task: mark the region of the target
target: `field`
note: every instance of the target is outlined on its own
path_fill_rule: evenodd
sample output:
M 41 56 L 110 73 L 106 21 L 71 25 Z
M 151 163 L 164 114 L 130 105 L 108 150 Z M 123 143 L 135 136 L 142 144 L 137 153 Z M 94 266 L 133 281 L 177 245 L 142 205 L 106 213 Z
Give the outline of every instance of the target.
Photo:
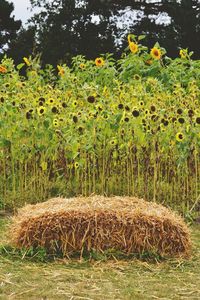
M 111 54 L 106 54 L 89 61 L 81 55 L 74 57 L 70 66 L 60 63 L 55 69 L 52 65 L 43 66 L 40 57 L 24 57 L 22 63 L 16 66 L 11 58 L 6 57 L 0 62 L 0 228 L 0 299 L 143 299 L 162 299 L 173 300 L 200 299 L 200 227 L 192 222 L 199 217 L 200 203 L 200 60 L 192 60 L 192 52 L 181 48 L 179 57 L 171 60 L 164 49 L 157 42 L 151 50 L 141 44 L 144 36 L 128 35 L 128 48 L 117 61 Z M 25 255 L 25 252 L 7 246 L 6 226 L 10 224 L 9 218 L 1 217 L 13 212 L 28 203 L 37 203 L 52 197 L 88 196 L 97 194 L 106 196 L 119 195 L 133 196 L 160 203 L 177 211 L 191 224 L 193 252 L 190 260 L 161 260 L 157 257 L 148 258 L 144 257 L 126 259 L 113 254 L 109 259 L 104 255 L 91 254 L 90 258 L 84 257 L 81 261 L 60 259 L 49 261 L 42 251 L 32 255 Z
M 87 60 L 81 56 L 74 57 L 71 67 L 59 64 L 56 71 L 51 65 L 41 69 L 39 58 L 24 58 L 24 63 L 15 67 L 11 59 L 3 58 L 0 70 L 0 126 L 1 130 L 0 143 L 0 175 L 2 179 L 0 183 L 0 205 L 2 209 L 14 209 L 25 204 L 44 200 L 50 197 L 60 195 L 66 196 L 98 194 L 113 195 L 133 195 L 160 202 L 184 213 L 191 213 L 198 207 L 200 184 L 200 111 L 199 107 L 200 87 L 200 61 L 192 59 L 187 49 L 182 49 L 178 58 L 171 59 L 165 55 L 165 50 L 157 45 L 150 51 L 139 43 L 144 37 L 129 36 L 129 47 L 120 60 L 114 60 L 110 53 L 94 60 Z
M 200 227 L 197 225 L 192 227 L 193 253 L 191 260 L 185 261 L 172 260 L 164 261 L 159 263 L 134 259 L 128 260 L 106 260 L 98 259 L 90 261 L 85 260 L 79 261 L 58 260 L 54 262 L 42 262 L 29 258 L 25 258 L 9 253 L 0 256 L 0 299 L 53 299 L 57 298 L 62 299 L 95 299 L 107 299 L 152 299 L 185 300 L 187 299 L 196 300 L 200 298 L 200 280 L 199 276 L 200 268 Z M 0 219 L 0 245 L 6 245 L 5 228 L 6 224 L 9 224 L 9 220 Z

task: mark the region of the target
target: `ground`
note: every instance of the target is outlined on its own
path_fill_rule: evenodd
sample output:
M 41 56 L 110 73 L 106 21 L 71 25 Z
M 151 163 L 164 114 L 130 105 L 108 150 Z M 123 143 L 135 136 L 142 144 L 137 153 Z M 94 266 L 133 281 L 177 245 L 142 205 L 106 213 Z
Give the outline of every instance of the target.
M 153 299 L 172 300 L 189 299 L 196 300 L 200 298 L 200 225 L 191 226 L 193 245 L 193 253 L 190 260 L 171 260 L 160 262 L 141 261 L 136 259 L 126 260 L 110 260 L 104 261 L 98 260 L 90 262 L 88 261 L 77 261 L 58 260 L 54 262 L 43 263 L 9 254 L 0 254 L 0 299 L 59 299 L 71 299 L 75 300 L 82 299 L 106 300 L 113 299 Z M 10 221 L 2 217 L 0 220 L 0 246 L 7 244 L 6 227 Z

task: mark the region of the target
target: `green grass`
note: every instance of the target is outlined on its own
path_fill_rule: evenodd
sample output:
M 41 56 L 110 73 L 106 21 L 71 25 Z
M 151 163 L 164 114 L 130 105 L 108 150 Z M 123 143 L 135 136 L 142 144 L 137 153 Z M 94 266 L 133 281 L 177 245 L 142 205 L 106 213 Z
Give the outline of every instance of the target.
M 47 263 L 37 262 L 27 258 L 23 259 L 19 256 L 9 254 L 0 256 L 0 299 L 77 299 L 132 299 L 161 299 L 165 300 L 184 299 L 200 299 L 200 225 L 191 227 L 192 232 L 193 246 L 193 254 L 191 259 L 187 261 L 181 260 L 170 260 L 159 263 L 144 261 L 140 261 L 136 259 L 128 260 L 88 261 L 77 261 L 59 260 Z M 0 245 L 6 245 L 6 226 L 10 222 L 3 218 L 0 222 Z

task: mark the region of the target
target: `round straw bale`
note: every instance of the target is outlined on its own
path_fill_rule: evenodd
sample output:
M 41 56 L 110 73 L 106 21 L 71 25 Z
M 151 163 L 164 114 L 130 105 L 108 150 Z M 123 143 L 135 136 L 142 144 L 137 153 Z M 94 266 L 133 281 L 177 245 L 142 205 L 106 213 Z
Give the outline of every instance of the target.
M 140 253 L 154 253 L 163 256 L 177 256 L 187 257 L 190 253 L 191 246 L 189 230 L 181 217 L 176 215 L 175 213 L 161 205 L 132 197 L 114 197 L 93 196 L 89 197 L 79 197 L 67 199 L 60 198 L 56 198 L 34 205 L 28 205 L 18 211 L 18 215 L 14 217 L 11 229 L 12 244 L 16 247 L 45 247 L 48 253 L 56 254 L 61 254 L 64 256 L 69 256 L 75 253 L 81 253 L 93 250 L 98 251 L 103 251 L 111 249 L 127 254 Z

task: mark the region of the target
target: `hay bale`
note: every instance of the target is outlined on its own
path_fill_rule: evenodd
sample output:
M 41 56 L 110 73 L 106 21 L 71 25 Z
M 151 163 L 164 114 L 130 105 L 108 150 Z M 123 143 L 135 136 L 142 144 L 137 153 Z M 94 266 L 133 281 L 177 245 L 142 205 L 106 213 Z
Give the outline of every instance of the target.
M 75 253 L 81 253 L 92 250 L 103 251 L 110 249 L 121 251 L 126 254 L 149 252 L 156 253 L 163 256 L 179 256 L 186 257 L 189 255 L 191 246 L 189 231 L 182 218 L 163 206 L 155 203 L 147 202 L 142 199 L 131 197 L 112 197 L 108 198 L 101 196 L 92 196 L 87 198 L 81 197 L 67 199 L 55 198 L 40 204 L 32 205 L 28 205 L 18 211 L 18 215 L 14 217 L 11 230 L 12 244 L 16 247 L 45 247 L 49 253 L 57 254 L 58 252 L 65 256 L 69 256 Z

